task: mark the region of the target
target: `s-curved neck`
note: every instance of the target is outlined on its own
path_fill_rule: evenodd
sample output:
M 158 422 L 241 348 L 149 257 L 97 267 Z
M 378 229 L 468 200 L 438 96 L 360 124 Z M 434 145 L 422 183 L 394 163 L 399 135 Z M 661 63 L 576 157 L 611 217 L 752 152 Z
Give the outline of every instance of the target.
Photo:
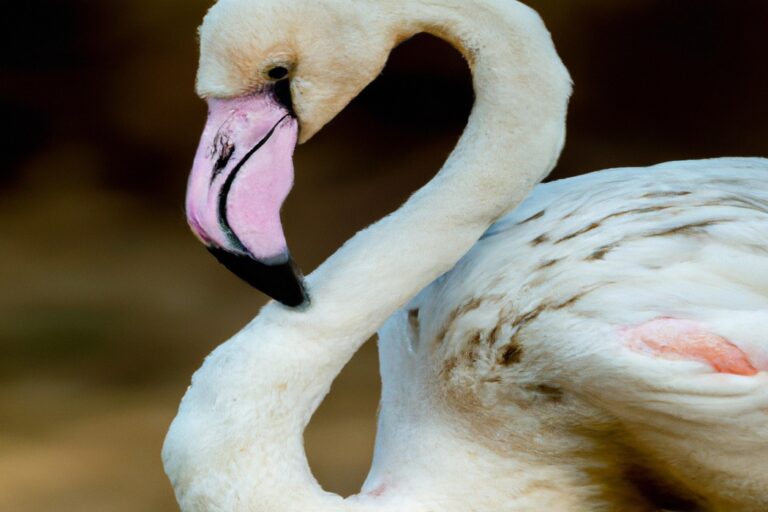
M 564 141 L 564 121 L 571 82 L 539 17 L 531 9 L 511 0 L 398 0 L 391 3 L 384 21 L 398 27 L 398 41 L 421 31 L 437 35 L 454 44 L 464 55 L 472 68 L 476 99 L 467 127 L 458 144 L 434 179 L 412 196 L 400 209 L 356 235 L 307 278 L 313 305 L 298 313 L 271 303 L 240 333 L 214 351 L 195 375 L 165 442 L 163 458 L 183 511 L 312 510 L 316 512 L 385 506 L 375 500 L 359 499 L 348 500 L 323 492 L 311 475 L 303 449 L 303 430 L 337 374 L 366 339 L 396 310 L 441 274 L 449 270 L 473 245 L 492 222 L 519 203 L 554 166 Z
M 522 4 L 512 1 L 425 0 L 421 2 L 403 1 L 393 15 L 399 25 L 401 39 L 420 32 L 431 33 L 449 41 L 463 53 L 472 70 L 476 99 L 465 130 L 456 147 L 436 176 L 395 212 L 357 234 L 310 276 L 308 282 L 314 305 L 308 316 L 314 325 L 338 326 L 340 319 L 347 328 L 344 334 L 364 339 L 371 335 L 389 315 L 458 261 L 496 219 L 517 205 L 554 166 L 564 143 L 566 107 L 570 91 L 570 79 L 555 50 L 548 32 L 536 13 Z

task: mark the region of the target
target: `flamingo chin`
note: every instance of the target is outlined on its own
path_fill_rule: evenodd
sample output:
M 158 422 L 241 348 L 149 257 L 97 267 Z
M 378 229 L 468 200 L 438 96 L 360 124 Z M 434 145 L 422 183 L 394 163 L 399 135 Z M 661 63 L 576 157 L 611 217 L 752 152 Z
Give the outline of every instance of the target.
M 287 108 L 274 98 L 271 89 L 261 93 L 229 99 L 208 99 L 209 114 L 195 158 L 188 184 L 186 210 L 189 224 L 195 234 L 224 265 L 245 281 L 286 305 L 296 306 L 306 302 L 302 276 L 291 260 L 280 219 L 280 209 L 293 184 L 293 170 L 292 155 L 297 142 L 298 124 Z

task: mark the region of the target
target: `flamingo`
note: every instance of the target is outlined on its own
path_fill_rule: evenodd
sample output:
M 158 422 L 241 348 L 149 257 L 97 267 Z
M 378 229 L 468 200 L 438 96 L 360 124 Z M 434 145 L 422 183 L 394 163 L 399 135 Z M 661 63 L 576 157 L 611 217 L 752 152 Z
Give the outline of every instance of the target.
M 768 508 L 768 350 L 763 333 L 768 329 L 768 159 L 734 158 L 668 163 L 652 167 L 610 170 L 537 186 L 555 165 L 564 141 L 570 79 L 539 16 L 515 0 L 218 0 L 200 29 L 201 56 L 196 90 L 209 104 L 209 116 L 189 179 L 186 209 L 191 229 L 225 266 L 274 297 L 244 329 L 214 350 L 193 377 L 162 447 L 164 466 L 184 512 L 251 511 L 653 510 L 655 506 L 630 475 L 637 467 L 705 510 L 764 510 Z M 393 46 L 421 31 L 446 39 L 464 55 L 472 70 L 476 99 L 465 132 L 439 172 L 398 210 L 355 235 L 305 280 L 290 257 L 278 211 L 293 183 L 292 153 L 296 144 L 309 139 L 380 73 Z M 382 393 L 374 461 L 360 494 L 347 498 L 325 492 L 311 475 L 301 434 L 336 376 L 361 345 L 379 330 Z

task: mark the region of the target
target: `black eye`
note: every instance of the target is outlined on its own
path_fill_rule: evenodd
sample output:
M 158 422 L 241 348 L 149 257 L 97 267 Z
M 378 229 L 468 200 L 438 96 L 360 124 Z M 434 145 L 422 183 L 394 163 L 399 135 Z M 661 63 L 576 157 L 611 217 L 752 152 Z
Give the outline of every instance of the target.
M 286 77 L 289 72 L 287 68 L 281 66 L 277 66 L 272 68 L 268 71 L 268 75 L 271 79 L 276 80 L 280 80 Z

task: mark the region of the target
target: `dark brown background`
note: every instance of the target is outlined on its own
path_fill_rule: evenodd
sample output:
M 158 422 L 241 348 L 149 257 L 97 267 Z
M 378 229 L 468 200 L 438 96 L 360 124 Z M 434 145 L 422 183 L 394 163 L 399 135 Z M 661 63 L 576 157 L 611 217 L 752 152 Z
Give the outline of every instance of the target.
M 192 372 L 211 348 L 231 335 L 254 315 L 264 298 L 222 270 L 186 230 L 182 210 L 185 179 L 203 122 L 204 106 L 193 94 L 196 53 L 195 31 L 209 0 L 127 1 L 28 0 L 4 3 L 0 22 L 0 306 L 0 509 L 21 512 L 174 510 L 173 498 L 159 464 L 161 438 Z M 768 154 L 768 68 L 766 64 L 768 5 L 765 1 L 657 0 L 539 0 L 531 3 L 541 11 L 576 82 L 567 143 L 556 178 L 617 165 L 645 165 L 671 159 Z M 460 132 L 472 101 L 468 74 L 459 56 L 440 41 L 420 36 L 397 49 L 383 75 L 333 123 L 297 152 L 297 185 L 284 211 L 286 230 L 296 258 L 308 272 L 356 230 L 392 209 L 437 169 Z M 375 348 L 369 343 L 346 370 L 306 435 L 311 461 L 321 481 L 330 489 L 351 493 L 361 482 L 371 451 L 377 392 Z

